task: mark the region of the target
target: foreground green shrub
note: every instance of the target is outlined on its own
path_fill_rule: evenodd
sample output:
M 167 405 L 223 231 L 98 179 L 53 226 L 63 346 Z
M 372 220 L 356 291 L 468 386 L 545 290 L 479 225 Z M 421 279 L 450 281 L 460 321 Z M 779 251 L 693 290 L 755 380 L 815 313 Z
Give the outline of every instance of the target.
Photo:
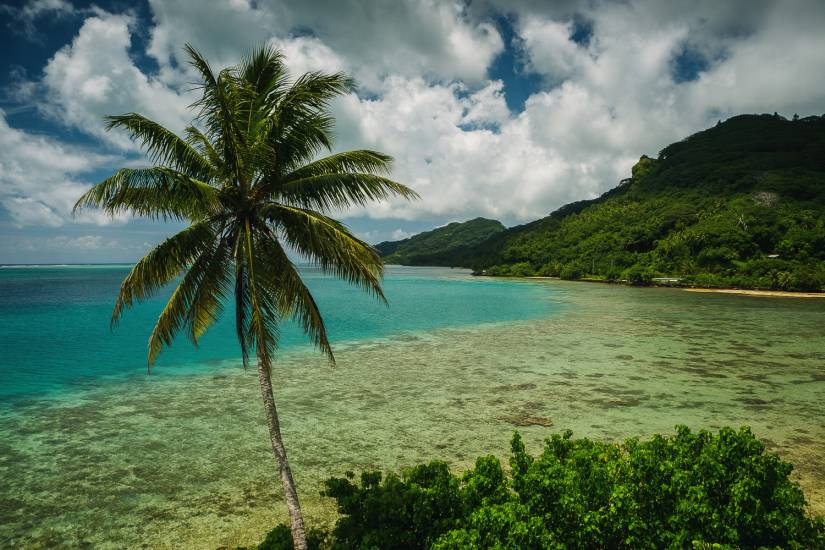
M 269 532 L 266 538 L 261 544 L 257 546 L 257 550 L 292 550 L 293 546 L 293 540 L 289 525 L 282 523 Z M 317 529 L 309 529 L 307 532 L 307 542 L 309 550 L 318 550 L 324 547 L 324 542 L 327 537 L 327 533 Z
M 511 443 L 510 476 L 506 476 L 498 460 L 491 456 L 479 458 L 474 468 L 460 476 L 452 474 L 445 463 L 437 461 L 384 477 L 378 472 L 364 472 L 356 484 L 353 475 L 327 480 L 325 494 L 336 500 L 340 517 L 327 544 L 336 549 L 458 548 L 792 548 L 825 548 L 825 523 L 806 515 L 804 496 L 799 486 L 788 478 L 793 467 L 765 449 L 748 428 L 693 433 L 687 427 L 678 427 L 675 436 L 655 436 L 649 441 L 628 440 L 622 444 L 572 438 L 569 431 L 546 440 L 543 453 L 535 457 L 527 453 L 517 432 Z M 290 548 L 289 530 L 280 527 L 280 545 L 265 548 Z

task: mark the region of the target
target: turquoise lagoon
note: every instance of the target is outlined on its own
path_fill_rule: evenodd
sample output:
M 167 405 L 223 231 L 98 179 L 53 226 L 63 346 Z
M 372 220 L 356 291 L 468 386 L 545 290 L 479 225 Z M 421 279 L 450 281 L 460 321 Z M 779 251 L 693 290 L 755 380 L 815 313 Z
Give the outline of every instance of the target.
M 815 513 L 825 512 L 825 300 L 736 296 L 552 281 L 525 281 L 473 278 L 459 269 L 389 268 L 384 282 L 390 306 L 382 306 L 356 290 L 307 268 L 304 272 L 327 318 L 339 362 L 335 369 L 307 345 L 293 325 L 283 328 L 276 392 L 286 441 L 309 521 L 320 523 L 334 519 L 332 503 L 317 494 L 325 477 L 363 468 L 398 468 L 432 458 L 443 458 L 460 470 L 481 454 L 505 455 L 513 429 L 520 430 L 535 451 L 548 434 L 570 427 L 578 435 L 614 439 L 671 431 L 675 423 L 705 428 L 749 424 L 767 445 L 792 461 Z M 253 543 L 284 515 L 254 373 L 242 371 L 230 323 L 218 324 L 197 350 L 183 338 L 164 355 L 150 377 L 145 372 L 146 339 L 162 300 L 151 301 L 128 313 L 114 333 L 108 327 L 110 308 L 126 266 L 0 268 L 0 547 L 209 548 Z
M 168 296 L 167 292 L 127 312 L 114 331 L 109 326 L 114 298 L 130 266 L 99 265 L 95 266 L 6 266 L 0 269 L 0 350 L 0 397 L 66 390 L 78 385 L 99 383 L 101 378 L 146 374 L 147 338 Z M 322 275 L 317 269 L 303 268 L 303 273 L 325 317 L 333 343 L 387 336 L 393 333 L 539 317 L 551 309 L 538 290 L 516 293 L 510 292 L 517 283 L 470 279 L 464 271 L 389 267 L 385 282 L 385 292 L 392 304 L 389 308 L 359 289 Z M 197 350 L 184 336 L 162 355 L 154 371 L 156 375 L 189 373 L 204 366 L 240 356 L 230 312 L 226 319 L 207 333 Z M 305 343 L 305 338 L 295 324 L 286 324 L 281 336 L 280 349 L 290 349 Z

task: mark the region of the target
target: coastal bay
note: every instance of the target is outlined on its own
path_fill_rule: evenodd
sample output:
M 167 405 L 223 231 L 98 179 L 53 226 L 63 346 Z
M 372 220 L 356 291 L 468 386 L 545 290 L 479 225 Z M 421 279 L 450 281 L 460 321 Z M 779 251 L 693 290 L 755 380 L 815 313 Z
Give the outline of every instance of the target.
M 825 430 L 821 425 L 825 395 L 823 301 L 772 299 L 542 280 L 485 282 L 454 271 L 397 268 L 387 276 L 390 303 L 404 311 L 402 288 L 418 299 L 406 322 L 385 333 L 342 339 L 336 344 L 338 367 L 331 369 L 322 357 L 303 346 L 286 346 L 277 363 L 280 383 L 275 390 L 308 522 L 323 523 L 334 518 L 333 502 L 318 495 L 325 477 L 371 468 L 395 469 L 437 457 L 461 470 L 485 453 L 506 456 L 511 432 L 517 428 L 534 451 L 549 434 L 572 428 L 575 435 L 608 440 L 670 432 L 677 423 L 699 428 L 748 425 L 773 450 L 792 462 L 814 513 L 825 514 Z M 59 543 L 70 546 L 169 548 L 175 546 L 209 548 L 253 543 L 284 516 L 276 473 L 270 460 L 255 375 L 233 358 L 212 358 L 206 365 L 187 358 L 187 367 L 168 365 L 150 377 L 140 373 L 104 380 L 92 376 L 56 391 L 5 398 L 0 409 L 0 483 L 0 540 L 9 545 L 42 548 Z M 448 326 L 417 327 L 413 310 L 441 311 L 451 291 L 464 296 L 464 304 L 497 304 L 497 313 L 468 306 L 456 316 Z M 435 281 L 438 290 L 428 295 L 422 290 Z M 505 313 L 500 291 L 513 309 Z

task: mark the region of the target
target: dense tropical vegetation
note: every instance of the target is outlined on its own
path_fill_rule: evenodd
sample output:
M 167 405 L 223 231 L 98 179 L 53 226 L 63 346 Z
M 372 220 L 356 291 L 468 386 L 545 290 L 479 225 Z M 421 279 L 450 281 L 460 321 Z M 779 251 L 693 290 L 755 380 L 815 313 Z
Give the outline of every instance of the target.
M 122 129 L 143 146 L 154 165 L 140 169 L 124 168 L 92 188 L 79 199 L 75 208 L 98 207 L 111 214 L 126 212 L 141 216 L 186 221 L 188 227 L 157 246 L 135 265 L 122 284 L 111 321 L 114 325 L 126 309 L 173 282 L 177 285 L 149 337 L 149 367 L 180 331 L 195 343 L 222 314 L 225 302 L 233 308 L 238 342 L 245 367 L 254 352 L 271 441 L 289 510 L 291 535 L 297 548 L 307 548 L 299 500 L 283 443 L 272 388 L 272 369 L 281 320 L 295 318 L 313 342 L 334 361 L 324 322 L 318 307 L 287 252 L 290 248 L 319 266 L 324 272 L 337 275 L 383 299 L 380 281 L 383 266 L 377 251 L 351 234 L 342 224 L 324 214 L 328 211 L 392 196 L 415 197 L 413 191 L 387 178 L 392 158 L 374 151 L 350 151 L 318 157 L 332 150 L 333 119 L 328 111 L 329 100 L 352 89 L 347 75 L 310 72 L 291 80 L 279 51 L 264 47 L 253 52 L 240 64 L 215 73 L 195 49 L 187 45 L 192 66 L 201 78 L 202 97 L 193 104 L 198 116 L 182 137 L 136 113 L 109 117 L 109 128 Z
M 462 223 L 454 222 L 431 231 L 421 233 L 403 240 L 383 242 L 374 246 L 387 264 L 416 265 L 449 265 L 454 258 L 459 258 L 474 246 L 483 242 L 492 236 L 505 230 L 505 226 L 498 221 L 479 217 Z
M 646 441 L 631 439 L 621 443 L 608 443 L 585 439 L 572 439 L 570 431 L 547 439 L 541 456 L 528 454 L 518 433 L 513 436 L 508 474 L 495 456 L 479 457 L 474 468 L 458 476 L 440 461 L 418 465 L 398 475 L 364 471 L 357 482 L 353 473 L 326 481 L 325 494 L 335 499 L 340 516 L 331 532 L 313 531 L 311 547 L 342 549 L 407 549 L 500 548 L 504 549 L 593 548 L 779 548 L 796 549 L 825 547 L 825 522 L 806 515 L 804 495 L 797 484 L 788 479 L 793 467 L 768 451 L 748 429 L 692 432 L 682 425 L 673 436 L 657 435 Z M 271 532 L 258 550 L 290 549 L 290 530 L 282 524 Z
M 496 234 L 483 242 L 434 265 L 464 266 L 491 275 L 540 275 L 576 279 L 624 280 L 634 284 L 649 284 L 654 277 L 675 277 L 691 285 L 796 290 L 821 290 L 825 284 L 825 116 L 789 120 L 777 115 L 740 115 L 664 148 L 656 159 L 643 156 L 633 169 L 632 176 L 599 198 L 568 204 L 543 219 Z

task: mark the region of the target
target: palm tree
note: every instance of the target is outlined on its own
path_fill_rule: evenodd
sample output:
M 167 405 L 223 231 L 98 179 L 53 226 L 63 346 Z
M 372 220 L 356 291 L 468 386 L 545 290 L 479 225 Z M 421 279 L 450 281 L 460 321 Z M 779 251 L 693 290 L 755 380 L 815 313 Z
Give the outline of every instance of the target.
M 97 207 L 112 215 L 123 212 L 156 219 L 185 221 L 189 226 L 160 244 L 139 261 L 122 282 L 112 316 L 113 327 L 126 309 L 180 277 L 148 340 L 148 369 L 179 332 L 184 331 L 195 344 L 221 314 L 225 303 L 234 301 L 236 333 L 245 368 L 254 352 L 268 426 L 289 513 L 295 548 L 307 548 L 298 496 L 281 435 L 273 394 L 271 370 L 282 319 L 295 318 L 313 343 L 335 363 L 320 310 L 286 251 L 293 249 L 328 273 L 356 284 L 385 302 L 380 283 L 383 266 L 377 252 L 325 212 L 396 196 L 412 199 L 418 196 L 408 188 L 388 178 L 392 157 L 368 149 L 318 156 L 332 151 L 333 118 L 328 111 L 329 100 L 352 89 L 352 82 L 346 75 L 311 72 L 291 81 L 279 52 L 265 46 L 251 53 L 240 65 L 214 73 L 205 59 L 187 43 L 191 64 L 200 76 L 202 96 L 191 106 L 196 109 L 195 119 L 181 137 L 137 113 L 108 117 L 108 129 L 121 128 L 143 146 L 153 166 L 139 169 L 123 168 L 79 198 L 74 209 Z

